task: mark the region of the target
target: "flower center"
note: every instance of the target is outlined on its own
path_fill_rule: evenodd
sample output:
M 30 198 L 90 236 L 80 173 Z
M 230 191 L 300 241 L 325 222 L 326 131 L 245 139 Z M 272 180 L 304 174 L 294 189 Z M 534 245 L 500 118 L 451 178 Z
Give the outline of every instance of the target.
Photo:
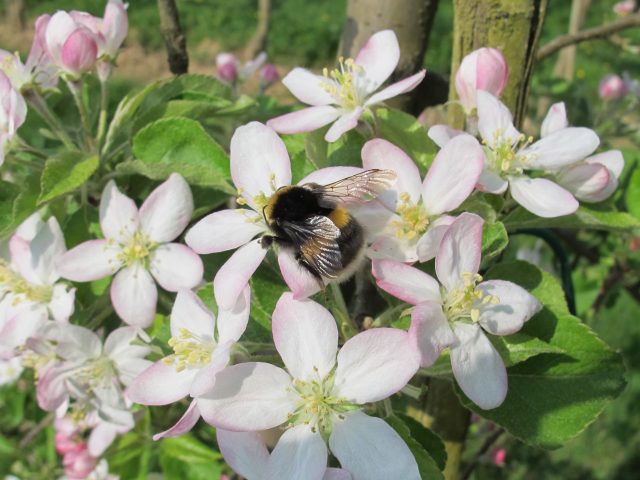
M 257 211 L 261 212 L 264 207 L 268 205 L 271 195 L 268 195 L 261 190 L 258 194 L 253 197 L 253 201 L 256 207 Z M 238 195 L 236 201 L 237 205 L 246 205 L 247 201 L 244 195 L 244 188 L 238 188 Z M 269 182 L 272 194 L 277 190 L 276 181 L 276 175 L 272 172 L 269 178 Z
M 326 68 L 323 69 L 323 74 L 326 80 L 321 85 L 323 89 L 333 96 L 337 103 L 347 109 L 352 109 L 361 104 L 362 102 L 359 94 L 357 82 L 358 76 L 362 74 L 364 70 L 362 66 L 356 64 L 352 58 L 343 59 L 342 55 L 339 59 L 339 67 L 330 71 Z
M 157 248 L 158 244 L 150 239 L 146 234 L 140 231 L 136 231 L 127 244 L 123 246 L 118 255 L 118 259 L 126 266 L 130 266 L 138 262 L 142 263 L 146 266 L 149 256 L 154 249 Z
M 526 168 L 528 161 L 528 157 L 519 153 L 534 141 L 532 136 L 527 137 L 523 134 L 520 135 L 515 143 L 511 144 L 509 140 L 502 139 L 502 130 L 496 130 L 494 133 L 494 138 L 491 142 L 483 141 L 487 148 L 486 150 L 489 168 L 500 176 L 517 175 L 521 175 Z
M 167 356 L 162 360 L 167 365 L 175 365 L 176 371 L 179 372 L 184 370 L 189 367 L 194 367 L 198 368 L 210 363 L 212 353 L 215 350 L 216 344 L 212 339 L 208 339 L 193 333 L 185 328 L 181 328 L 178 335 L 170 338 L 168 344 L 174 349 L 174 354 Z
M 24 300 L 46 304 L 51 301 L 53 294 L 53 288 L 48 285 L 35 285 L 28 282 L 20 275 L 11 269 L 8 263 L 4 260 L 0 260 L 0 288 L 16 296 L 13 300 L 14 305 Z
M 70 379 L 73 382 L 77 382 L 81 385 L 91 390 L 108 385 L 111 380 L 115 375 L 114 367 L 110 359 L 106 356 L 101 356 L 97 358 L 90 360 L 73 375 Z
M 480 315 L 480 310 L 477 308 L 479 303 L 485 304 L 490 303 L 495 305 L 500 302 L 498 296 L 487 294 L 477 287 L 476 284 L 482 281 L 482 276 L 475 274 L 466 271 L 463 275 L 463 286 L 447 292 L 443 295 L 444 301 L 443 309 L 446 317 L 451 322 L 466 318 L 470 319 L 474 323 L 478 322 Z
M 411 240 L 423 234 L 427 230 L 429 223 L 429 219 L 426 211 L 423 206 L 417 203 L 415 204 L 411 202 L 409 194 L 405 192 L 400 195 L 400 202 L 396 208 L 396 212 L 401 216 L 401 220 L 392 222 L 392 226 L 395 227 L 395 236 L 399 239 L 406 239 Z
M 289 417 L 287 425 L 290 427 L 299 424 L 310 425 L 314 433 L 319 430 L 322 435 L 326 437 L 331 433 L 332 423 L 335 416 L 341 417 L 344 412 L 360 408 L 358 405 L 352 404 L 343 398 L 337 397 L 332 394 L 334 381 L 334 376 L 332 374 L 321 380 L 303 381 L 295 379 L 293 383 L 295 390 L 299 396 L 300 400 L 296 409 Z

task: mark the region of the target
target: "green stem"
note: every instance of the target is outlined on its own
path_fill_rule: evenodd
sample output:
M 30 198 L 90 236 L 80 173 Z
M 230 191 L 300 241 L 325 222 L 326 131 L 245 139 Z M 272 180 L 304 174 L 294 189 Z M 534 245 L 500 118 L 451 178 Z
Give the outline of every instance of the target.
M 51 130 L 65 146 L 70 150 L 76 150 L 77 148 L 74 142 L 73 142 L 56 116 L 49 108 L 43 97 L 36 91 L 33 90 L 26 94 L 26 97 L 30 105 L 47 124 Z
M 88 115 L 82 96 L 82 81 L 67 80 L 68 87 L 73 97 L 80 116 L 81 124 L 84 137 L 84 142 L 87 147 L 90 147 L 92 142 L 90 123 Z
M 21 158 L 17 156 L 12 156 L 12 157 L 11 161 L 14 163 L 28 167 L 28 168 L 40 171 L 44 170 L 44 166 L 40 163 L 29 160 L 25 158 Z
M 347 340 L 357 334 L 358 328 L 354 320 L 350 317 L 346 303 L 339 285 L 334 283 L 330 283 L 329 286 L 332 298 L 332 312 L 337 321 L 343 337 L 346 341 Z
M 100 82 L 101 96 L 100 110 L 98 128 L 97 134 L 96 141 L 98 148 L 98 152 L 100 152 L 102 147 L 104 136 L 106 132 L 107 117 L 108 97 L 108 92 L 107 83 L 105 80 L 104 82 Z

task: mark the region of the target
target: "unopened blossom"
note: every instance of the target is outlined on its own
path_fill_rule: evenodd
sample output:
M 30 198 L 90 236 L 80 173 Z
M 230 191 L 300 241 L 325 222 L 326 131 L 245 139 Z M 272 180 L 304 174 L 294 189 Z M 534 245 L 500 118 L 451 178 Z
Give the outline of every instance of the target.
M 460 101 L 464 108 L 466 113 L 469 114 L 476 108 L 477 104 L 476 98 L 478 90 L 484 90 L 499 98 L 506 85 L 509 73 L 508 64 L 499 49 L 485 47 L 475 50 L 463 58 L 455 77 L 455 87 L 459 97 Z
M 586 158 L 581 161 L 553 172 L 552 177 L 557 183 L 568 190 L 578 199 L 584 202 L 599 202 L 611 196 L 617 188 L 619 178 L 624 167 L 624 159 L 622 153 L 618 150 L 609 150 Z M 543 138 L 557 131 L 567 128 L 569 124 L 564 103 L 560 102 L 552 105 L 542 124 L 541 134 Z
M 230 152 L 231 176 L 238 191 L 238 204 L 245 208 L 229 209 L 217 211 L 203 218 L 186 233 L 185 242 L 200 255 L 238 249 L 218 271 L 214 279 L 214 291 L 217 304 L 224 309 L 231 309 L 247 283 L 268 252 L 261 244 L 260 237 L 264 234 L 272 234 L 264 218 L 263 209 L 277 189 L 291 184 L 291 163 L 284 143 L 272 129 L 258 122 L 252 122 L 238 128 L 231 139 Z M 278 262 L 285 281 L 297 297 L 307 296 L 318 291 L 318 282 L 298 265 L 290 251 L 281 248 L 278 254 Z M 319 170 L 302 179 L 298 184 L 311 183 L 326 184 L 363 171 L 353 167 L 334 167 Z
M 64 467 L 65 475 L 70 479 L 86 479 L 96 466 L 98 460 L 89 454 L 84 443 L 79 443 L 79 449 L 74 451 L 70 451 L 64 454 L 62 463 Z
M 86 476 L 79 477 L 77 476 L 70 476 L 69 473 L 73 474 L 75 472 L 72 470 L 67 471 L 65 468 L 65 475 L 59 478 L 58 480 L 119 480 L 121 477 L 109 473 L 109 466 L 106 460 L 101 458 L 98 462 L 96 458 L 97 465 L 96 463 L 94 469 L 89 472 Z M 90 462 L 87 458 L 86 462 Z
M 136 403 L 147 405 L 165 405 L 176 402 L 187 396 L 193 397 L 189 407 L 177 424 L 166 431 L 154 436 L 155 440 L 165 437 L 178 436 L 192 429 L 200 417 L 198 406 L 198 397 L 208 392 L 214 386 L 217 373 L 226 367 L 229 362 L 233 347 L 245 330 L 248 322 L 250 305 L 250 290 L 247 285 L 232 310 L 219 310 L 217 321 L 215 317 L 195 294 L 188 290 L 181 290 L 178 294 L 171 313 L 170 326 L 172 336 L 168 345 L 173 349 L 173 353 L 156 362 L 136 377 L 126 391 L 127 398 Z
M 613 7 L 612 10 L 617 14 L 621 16 L 627 15 L 631 13 L 635 10 L 636 2 L 635 0 L 625 0 L 617 2 Z
M 618 75 L 614 74 L 610 74 L 601 79 L 598 89 L 599 98 L 606 101 L 618 100 L 626 96 L 629 90 L 625 81 Z
M 266 52 L 262 52 L 253 59 L 242 65 L 234 54 L 227 52 L 222 52 L 216 56 L 217 73 L 219 78 L 229 83 L 234 83 L 237 81 L 244 81 L 250 77 L 263 66 L 267 58 Z
M 325 141 L 334 142 L 344 133 L 356 127 L 359 119 L 364 111 L 391 98 L 413 90 L 424 78 L 425 70 L 390 85 L 375 93 L 394 71 L 400 58 L 400 51 L 397 38 L 393 30 L 383 30 L 372 35 L 354 59 L 340 59 L 339 67 L 331 71 L 325 68 L 322 77 L 302 68 L 296 68 L 284 77 L 282 82 L 296 98 L 310 107 L 269 120 L 268 125 L 280 133 L 296 133 L 312 131 L 332 123 L 325 136 Z
M 491 459 L 493 464 L 497 466 L 504 466 L 506 459 L 506 449 L 502 448 L 494 449 L 491 453 Z
M 4 72 L 0 71 L 0 166 L 4 161 L 6 152 L 10 147 L 11 142 L 17 134 L 17 130 L 25 121 L 27 110 L 25 101 L 21 94 L 12 84 L 10 79 Z
M 50 343 L 55 355 L 54 359 L 39 377 L 37 387 L 37 398 L 40 408 L 49 411 L 54 411 L 74 400 L 73 408 L 76 415 L 83 417 L 96 409 L 102 419 L 124 427 L 132 425 L 132 416 L 123 396 L 123 390 L 137 375 L 152 363 L 144 358 L 149 354 L 150 348 L 138 341 L 139 330 L 133 327 L 122 327 L 111 332 L 103 344 L 99 337 L 89 329 L 71 324 L 52 323 L 47 325 L 40 334 L 41 341 Z
M 478 189 L 489 193 L 502 194 L 508 189 L 514 200 L 526 209 L 538 216 L 548 218 L 571 214 L 577 210 L 579 203 L 570 192 L 548 178 L 530 176 L 530 171 L 537 171 L 544 174 L 557 171 L 565 167 L 578 163 L 595 151 L 599 144 L 599 138 L 593 130 L 582 127 L 561 128 L 535 142 L 532 137 L 527 137 L 515 128 L 511 114 L 507 107 L 491 94 L 481 90 L 477 94 L 478 129 L 483 142 L 485 153 L 484 169 L 478 181 Z M 443 126 L 436 126 L 431 128 L 429 136 L 441 146 L 452 138 L 461 133 Z
M 218 429 L 216 433 L 218 446 L 228 465 L 235 471 L 247 480 L 265 480 L 273 477 L 269 476 L 269 468 L 270 454 L 263 440 L 258 432 L 236 432 Z M 351 480 L 352 476 L 347 470 L 336 468 L 327 468 L 321 480 Z M 279 478 L 283 480 L 291 477 L 284 476 Z
M 45 33 L 45 48 L 53 64 L 58 68 L 60 72 L 74 79 L 90 70 L 94 65 L 98 56 L 98 39 L 92 30 L 66 12 L 58 11 L 49 20 Z
M 367 217 L 375 219 L 380 223 L 370 228 L 375 239 L 367 252 L 371 258 L 389 258 L 404 262 L 426 261 L 434 257 L 442 237 L 455 218 L 446 214 L 456 209 L 473 191 L 483 168 L 483 152 L 478 140 L 464 133 L 447 143 L 436 156 L 423 182 L 421 182 L 418 167 L 402 150 L 384 139 L 372 139 L 361 149 L 364 169 L 390 169 L 397 173 L 396 185 L 379 196 L 377 202 L 370 202 L 365 208 Z
M 421 366 L 430 367 L 445 348 L 449 347 L 453 374 L 463 392 L 474 402 L 483 409 L 497 408 L 504 400 L 507 393 L 507 376 L 504 362 L 485 334 L 508 335 L 519 331 L 525 322 L 541 309 L 541 304 L 528 292 L 514 283 L 501 280 L 484 281 L 478 273 L 481 257 L 483 219 L 475 214 L 462 213 L 450 227 L 441 242 L 435 262 L 436 273 L 439 282 L 426 273 L 403 263 L 386 260 L 378 260 L 373 262 L 373 273 L 379 287 L 393 295 L 413 305 L 411 326 L 409 332 L 410 337 L 421 354 Z
M 45 49 L 45 34 L 48 23 L 50 19 L 50 15 L 42 15 L 35 20 L 35 32 L 30 52 L 25 63 L 23 64 L 18 54 L 9 52 L 0 49 L 0 69 L 8 76 L 16 90 L 23 92 L 35 87 L 44 89 L 53 88 L 57 85 L 58 81 L 57 68 L 53 65 L 49 56 Z
M 275 65 L 271 63 L 268 63 L 263 66 L 260 71 L 260 80 L 262 88 L 265 89 L 277 82 L 280 78 L 278 71 Z
M 251 362 L 234 365 L 218 373 L 213 389 L 198 400 L 204 420 L 219 429 L 235 431 L 260 431 L 281 426 L 284 432 L 267 461 L 263 479 L 295 478 L 321 480 L 326 472 L 328 453 L 327 445 L 342 467 L 350 472 L 354 480 L 380 480 L 392 478 L 420 479 L 416 461 L 401 437 L 382 419 L 369 416 L 361 411 L 364 404 L 382 400 L 402 389 L 418 369 L 419 353 L 412 347 L 407 332 L 390 328 L 375 328 L 359 334 L 348 340 L 338 353 L 338 333 L 335 320 L 325 308 L 311 300 L 294 300 L 292 293 L 284 293 L 279 300 L 272 317 L 273 342 L 288 370 L 267 363 Z
M 202 281 L 203 269 L 202 261 L 196 253 L 185 245 L 173 242 L 182 232 L 190 221 L 193 210 L 193 200 L 190 188 L 182 176 L 174 173 L 151 193 L 139 210 L 131 199 L 120 192 L 113 180 L 107 184 L 102 194 L 100 205 L 100 223 L 104 239 L 84 242 L 67 252 L 58 262 L 58 269 L 63 277 L 77 282 L 87 282 L 114 275 L 110 290 L 112 303 L 118 316 L 128 324 L 143 327 L 150 326 L 156 313 L 157 291 L 156 282 L 167 291 L 175 292 L 183 288 L 192 289 Z

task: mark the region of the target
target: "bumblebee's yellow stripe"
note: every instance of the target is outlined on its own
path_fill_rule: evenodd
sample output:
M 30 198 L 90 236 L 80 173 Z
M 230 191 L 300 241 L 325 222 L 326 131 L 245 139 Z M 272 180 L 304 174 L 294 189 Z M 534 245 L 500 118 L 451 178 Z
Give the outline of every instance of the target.
M 336 227 L 340 229 L 345 227 L 349 222 L 351 217 L 348 211 L 344 208 L 338 205 L 328 216 L 331 221 L 333 222 Z

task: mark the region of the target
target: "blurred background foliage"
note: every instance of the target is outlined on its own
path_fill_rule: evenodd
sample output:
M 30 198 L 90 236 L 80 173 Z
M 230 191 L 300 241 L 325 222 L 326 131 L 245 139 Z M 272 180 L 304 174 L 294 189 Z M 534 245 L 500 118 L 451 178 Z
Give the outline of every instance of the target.
M 599 232 L 561 238 L 570 251 L 565 259 L 572 267 L 578 316 L 591 326 L 609 345 L 623 354 L 628 370 L 628 385 L 624 393 L 607 407 L 603 415 L 581 435 L 559 450 L 549 452 L 531 448 L 504 434 L 487 453 L 477 454 L 494 427 L 483 420 L 473 423 L 465 460 L 478 462 L 471 479 L 636 479 L 640 470 L 640 269 L 640 239 L 631 235 L 613 235 Z M 572 124 L 593 127 L 603 135 L 604 147 L 622 149 L 626 161 L 621 190 L 613 200 L 640 218 L 640 182 L 638 132 L 625 131 L 628 117 L 612 115 L 612 106 L 601 101 L 597 93 L 599 80 L 606 74 L 627 72 L 636 79 L 640 79 L 640 56 L 602 39 L 580 44 L 577 49 L 575 76 L 571 81 L 553 75 L 556 54 L 539 63 L 535 70 L 530 98 L 529 125 L 538 125 L 550 102 L 564 100 Z M 266 50 L 271 61 L 277 64 L 282 73 L 295 64 L 317 67 L 333 62 L 346 16 L 346 0 L 273 0 Z M 215 74 L 215 54 L 228 50 L 241 52 L 257 25 L 257 0 L 177 0 L 182 23 L 187 35 L 193 72 Z M 155 0 L 130 0 L 129 15 L 131 29 L 114 83 L 111 98 L 114 104 L 132 88 L 168 75 Z M 211 462 L 221 462 L 213 453 L 200 450 L 189 436 L 166 449 L 171 453 L 159 459 L 139 457 L 145 442 L 150 442 L 149 427 L 151 421 L 147 419 L 120 441 L 132 444 L 120 459 L 121 465 L 111 459 L 110 464 L 116 470 L 129 462 L 162 462 L 167 469 L 175 458 L 176 478 L 186 478 L 180 470 L 181 461 L 188 459 L 194 465 L 202 464 L 202 478 L 216 478 L 210 469 Z M 76 8 L 100 15 L 104 7 L 104 0 L 25 0 L 24 32 L 19 25 L 9 25 L 5 17 L 0 25 L 0 46 L 26 54 L 30 46 L 33 20 L 39 14 Z M 0 423 L 4 435 L 21 435 L 47 415 L 36 407 L 27 387 L 32 380 L 24 378 L 16 385 L 0 390 Z M 441 0 L 424 66 L 448 77 L 452 45 L 452 2 Z M 529 253 L 556 273 L 558 260 L 543 241 L 527 236 L 515 236 L 504 256 L 513 258 Z M 571 1 L 550 2 L 540 45 L 566 32 L 570 14 Z M 27 445 L 46 475 L 46 467 L 56 461 L 51 428 L 45 428 Z M 583 28 L 599 25 L 615 18 L 610 1 L 592 2 Z M 35 140 L 40 123 L 31 116 L 25 127 L 25 137 Z M 161 423 L 171 424 L 180 413 L 179 407 L 150 413 L 166 416 Z M 497 466 L 490 455 L 497 447 L 506 449 L 505 465 Z M 624 32 L 631 44 L 640 45 L 640 30 Z M 201 428 L 196 433 L 201 441 L 211 440 L 211 429 Z M 2 459 L 7 439 L 0 434 L 0 472 L 4 467 Z M 287 98 L 285 90 L 276 88 L 273 93 L 276 97 Z M 543 109 L 539 102 L 541 97 L 547 98 Z

